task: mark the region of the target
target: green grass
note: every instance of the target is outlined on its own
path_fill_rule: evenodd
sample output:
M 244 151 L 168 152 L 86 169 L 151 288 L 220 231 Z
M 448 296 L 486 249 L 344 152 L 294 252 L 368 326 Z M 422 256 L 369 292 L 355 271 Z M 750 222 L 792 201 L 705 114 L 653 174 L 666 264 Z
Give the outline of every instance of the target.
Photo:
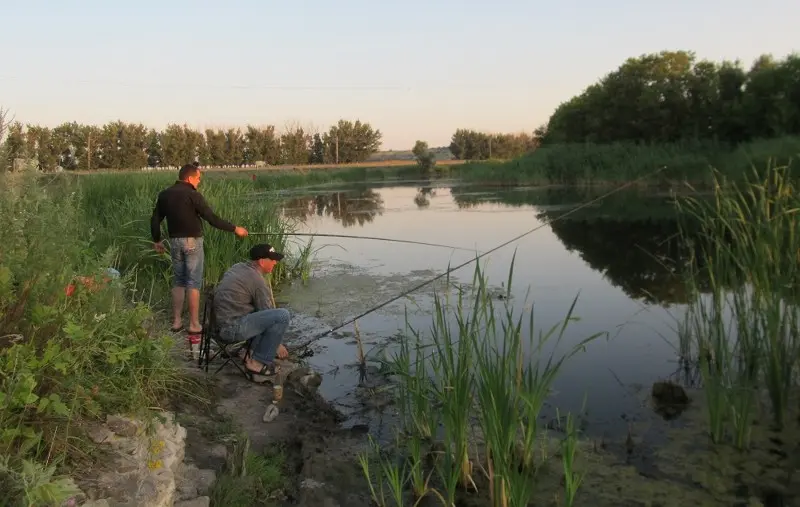
M 221 507 L 242 507 L 275 506 L 280 505 L 277 496 L 285 490 L 287 484 L 284 471 L 285 465 L 285 458 L 281 450 L 264 455 L 248 452 L 244 461 L 244 466 L 242 470 L 233 470 L 227 469 L 216 481 L 210 495 L 210 506 Z
M 400 341 L 399 350 L 386 360 L 387 370 L 398 376 L 397 397 L 402 423 L 395 453 L 375 452 L 361 455 L 362 468 L 371 485 L 374 501 L 379 505 L 416 505 L 423 497 L 432 496 L 448 507 L 454 505 L 470 490 L 487 491 L 491 506 L 527 505 L 533 498 L 537 473 L 549 462 L 548 453 L 541 451 L 548 440 L 539 420 L 539 415 L 556 377 L 565 361 L 603 333 L 588 337 L 557 358 L 555 352 L 573 315 L 574 302 L 563 321 L 552 328 L 537 333 L 532 308 L 526 317 L 515 315 L 507 297 L 499 306 L 488 288 L 479 263 L 470 289 L 455 296 L 437 296 L 429 335 L 409 328 L 408 339 Z M 580 485 L 580 476 L 574 466 L 577 434 L 571 424 L 565 438 L 564 469 L 568 475 L 566 484 L 569 497 L 573 499 Z M 513 261 L 506 287 L 510 294 L 513 277 Z M 548 356 L 544 350 L 552 346 L 554 350 Z M 408 503 L 401 503 L 409 495 Z
M 94 249 L 87 227 L 81 195 L 38 185 L 31 174 L 5 174 L 0 185 L 0 325 L 0 484 L 12 495 L 9 502 L 34 505 L 57 503 L 70 495 L 69 481 L 61 476 L 65 471 L 91 463 L 94 447 L 84 434 L 85 422 L 104 418 L 106 414 L 124 413 L 146 417 L 152 407 L 160 407 L 169 396 L 181 394 L 192 396 L 193 383 L 178 374 L 170 354 L 172 342 L 153 328 L 153 311 L 141 301 L 149 296 L 136 293 L 133 272 L 118 279 L 107 279 L 105 270 L 119 254 L 117 249 Z
M 788 164 L 789 160 L 800 156 L 800 137 L 784 137 L 747 143 L 734 148 L 710 142 L 687 142 L 671 144 L 651 145 L 624 143 L 600 144 L 570 144 L 543 146 L 532 153 L 511 161 L 497 161 L 469 163 L 448 168 L 450 174 L 469 180 L 503 185 L 532 184 L 619 184 L 647 176 L 646 184 L 666 184 L 683 181 L 688 181 L 697 184 L 713 184 L 712 167 L 723 168 L 725 175 L 733 179 L 742 179 L 748 175 L 753 165 L 761 166 L 770 158 L 777 164 Z M 650 174 L 662 167 L 666 168 L 655 175 Z
M 753 173 L 745 182 L 730 181 L 718 173 L 715 180 L 715 199 L 709 200 L 686 199 L 679 201 L 686 216 L 702 224 L 702 237 L 711 239 L 693 244 L 703 262 L 691 265 L 687 276 L 690 286 L 701 277 L 707 281 L 709 294 L 702 295 L 696 289 L 684 324 L 699 364 L 706 394 L 710 438 L 717 443 L 730 441 L 740 449 L 748 447 L 752 425 L 759 416 L 759 391 L 764 388 L 769 395 L 770 421 L 778 431 L 786 426 L 791 396 L 796 389 L 800 363 L 800 314 L 796 289 L 800 276 L 798 257 L 800 250 L 800 198 L 789 167 L 784 166 Z
M 156 301 L 162 301 L 166 296 L 171 275 L 170 253 L 158 254 L 153 250 L 149 230 L 152 210 L 157 193 L 174 182 L 174 176 L 154 173 L 150 174 L 108 174 L 68 176 L 50 184 L 59 187 L 61 192 L 69 193 L 75 191 L 80 197 L 81 208 L 83 212 L 82 223 L 91 250 L 100 251 L 113 247 L 118 254 L 112 263 L 122 271 L 134 273 L 137 290 L 156 294 Z M 242 177 L 210 176 L 203 181 L 200 190 L 218 215 L 234 224 L 243 226 L 253 233 L 267 233 L 271 236 L 254 236 L 242 239 L 204 224 L 205 274 L 206 283 L 216 283 L 231 265 L 247 258 L 248 249 L 257 242 L 269 242 L 277 249 L 287 253 L 287 260 L 279 265 L 271 276 L 272 283 L 277 285 L 288 278 L 307 275 L 309 256 L 309 243 L 291 240 L 285 233 L 294 231 L 295 223 L 281 216 L 278 198 L 272 194 L 254 196 L 254 182 Z M 162 237 L 166 238 L 166 223 L 162 221 Z

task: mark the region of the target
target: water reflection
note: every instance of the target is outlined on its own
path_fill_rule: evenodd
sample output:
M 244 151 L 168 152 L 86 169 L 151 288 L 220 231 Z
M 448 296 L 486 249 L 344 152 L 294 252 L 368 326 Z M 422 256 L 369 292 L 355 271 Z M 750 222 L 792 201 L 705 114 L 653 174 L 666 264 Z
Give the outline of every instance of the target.
M 414 198 L 414 202 L 419 209 L 423 209 L 430 206 L 430 198 L 436 196 L 436 191 L 433 187 L 429 186 L 418 187 L 416 196 Z
M 380 193 L 371 188 L 363 187 L 341 192 L 333 192 L 307 196 L 296 197 L 287 199 L 284 204 L 284 214 L 289 217 L 301 220 L 305 220 L 312 216 L 330 217 L 341 223 L 343 227 L 360 226 L 372 222 L 375 218 L 383 213 L 384 202 Z
M 454 201 L 460 209 L 473 207 L 490 202 L 512 207 L 531 206 L 538 208 L 537 219 L 549 222 L 552 230 L 568 251 L 577 253 L 593 269 L 601 273 L 614 285 L 622 289 L 629 297 L 653 304 L 667 305 L 688 303 L 689 292 L 683 277 L 692 260 L 692 255 L 683 240 L 673 197 L 640 191 L 621 192 L 602 197 L 609 189 L 573 188 L 517 188 L 492 190 L 479 187 L 465 186 L 451 190 Z M 582 209 L 575 207 L 601 197 L 599 201 Z M 684 233 L 690 234 L 691 225 L 683 220 Z M 702 290 L 705 281 L 696 281 Z
M 532 207 L 539 220 L 550 222 L 551 229 L 568 251 L 575 252 L 594 270 L 604 275 L 609 282 L 623 290 L 629 297 L 653 304 L 669 305 L 687 303 L 688 291 L 682 277 L 691 259 L 690 253 L 679 237 L 679 226 L 673 198 L 666 194 L 660 195 L 637 190 L 621 192 L 606 196 L 590 206 L 579 210 L 575 208 L 607 193 L 609 189 L 569 188 L 495 188 L 472 185 L 457 185 L 438 188 L 433 181 L 422 180 L 406 186 L 407 191 L 414 188 L 413 202 L 417 209 L 429 210 L 433 198 L 446 198 L 448 191 L 453 204 L 458 209 L 473 209 L 489 203 L 510 207 Z M 286 215 L 303 220 L 315 215 L 329 217 L 347 227 L 369 223 L 384 212 L 383 189 L 363 186 L 353 189 L 292 198 L 286 201 Z M 555 220 L 566 213 L 570 215 Z

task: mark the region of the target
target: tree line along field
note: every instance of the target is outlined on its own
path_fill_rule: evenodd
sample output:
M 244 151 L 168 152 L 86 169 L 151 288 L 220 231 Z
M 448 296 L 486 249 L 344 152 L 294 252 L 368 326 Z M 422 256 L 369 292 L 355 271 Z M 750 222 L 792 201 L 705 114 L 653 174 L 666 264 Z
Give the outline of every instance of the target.
M 356 121 L 341 120 L 326 132 L 312 134 L 300 126 L 289 127 L 281 134 L 272 125 L 260 127 L 249 125 L 243 130 L 238 128 L 195 130 L 185 125 L 170 124 L 162 132 L 141 125 L 116 121 L 99 127 L 71 122 L 51 128 L 15 122 L 8 125 L 4 146 L 7 165 L 13 167 L 15 160 L 34 160 L 40 170 L 48 172 L 60 169 L 74 171 L 117 170 L 155 168 L 174 168 L 195 160 L 205 167 L 228 168 L 244 167 L 317 166 L 347 165 L 369 163 L 383 166 L 385 161 L 404 161 L 413 163 L 411 152 L 379 152 L 383 133 L 369 124 Z M 493 140 L 494 149 L 499 158 L 511 158 L 523 154 L 530 146 L 531 134 L 490 134 L 472 133 L 471 135 Z M 455 158 L 447 147 L 437 148 L 438 158 L 444 163 Z M 0 133 L 5 122 L 0 116 Z
M 457 129 L 448 146 L 427 150 L 438 166 L 452 164 L 449 160 L 474 162 L 458 168 L 466 176 L 511 181 L 543 180 L 565 183 L 597 178 L 611 180 L 631 177 L 660 165 L 674 167 L 675 179 L 691 178 L 697 172 L 707 173 L 708 166 L 726 164 L 747 168 L 753 157 L 775 156 L 783 160 L 800 153 L 795 137 L 800 135 L 800 57 L 794 53 L 780 60 L 764 54 L 747 69 L 739 62 L 698 60 L 691 51 L 664 51 L 629 59 L 576 96 L 559 105 L 547 122 L 530 133 L 492 134 L 469 129 Z M 15 159 L 35 159 L 42 170 L 62 169 L 84 171 L 177 167 L 193 159 L 208 167 L 229 168 L 368 165 L 386 167 L 405 161 L 420 160 L 412 151 L 379 152 L 383 133 L 366 122 L 341 120 L 323 133 L 312 133 L 297 124 L 279 133 L 274 126 L 197 130 L 173 123 L 162 131 L 118 121 L 98 127 L 71 122 L 52 128 L 14 123 L 7 125 L 4 159 L 10 167 Z

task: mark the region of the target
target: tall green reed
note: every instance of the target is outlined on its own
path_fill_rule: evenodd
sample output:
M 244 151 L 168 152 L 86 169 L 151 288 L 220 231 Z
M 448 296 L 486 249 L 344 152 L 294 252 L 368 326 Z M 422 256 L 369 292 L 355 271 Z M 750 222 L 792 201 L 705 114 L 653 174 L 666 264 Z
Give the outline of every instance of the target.
M 712 166 L 724 168 L 726 175 L 732 179 L 742 179 L 747 177 L 750 167 L 755 163 L 760 164 L 775 156 L 785 163 L 800 152 L 800 136 L 788 136 L 782 138 L 752 141 L 733 148 L 727 145 L 709 141 L 683 141 L 674 143 L 642 144 L 623 142 L 598 144 L 594 143 L 575 143 L 544 145 L 532 152 L 510 161 L 477 161 L 454 167 L 450 170 L 464 179 L 488 181 L 511 185 L 537 183 L 566 184 L 623 183 L 650 174 L 661 166 L 667 169 L 650 178 L 650 184 L 668 184 L 673 182 L 688 181 L 698 184 L 713 184 Z
M 790 393 L 795 386 L 800 350 L 800 309 L 797 304 L 796 284 L 800 278 L 798 220 L 799 199 L 791 175 L 791 166 L 770 166 L 763 171 L 754 170 L 744 183 L 735 183 L 715 173 L 714 199 L 707 202 L 686 197 L 679 205 L 688 218 L 700 224 L 706 240 L 693 246 L 703 261 L 689 267 L 688 282 L 695 294 L 687 313 L 692 333 L 698 345 L 699 358 L 707 399 L 711 433 L 713 441 L 721 441 L 726 424 L 732 424 L 736 446 L 747 447 L 759 387 L 764 385 L 769 395 L 773 424 L 779 428 L 785 425 Z M 703 277 L 709 280 L 710 294 L 701 294 L 694 281 Z
M 93 236 L 92 249 L 103 249 L 115 245 L 121 253 L 116 263 L 124 270 L 136 266 L 142 286 L 151 286 L 154 280 L 166 291 L 171 271 L 169 253 L 158 254 L 153 250 L 150 238 L 150 219 L 157 194 L 175 181 L 173 176 L 162 174 L 97 174 L 68 180 L 73 190 L 81 197 L 84 227 Z M 307 276 L 312 249 L 310 242 L 298 248 L 289 244 L 287 233 L 295 230 L 295 224 L 281 215 L 278 197 L 263 196 L 257 200 L 249 198 L 253 191 L 253 183 L 246 178 L 214 177 L 205 180 L 200 190 L 217 215 L 252 232 L 267 233 L 269 237 L 259 236 L 241 239 L 230 233 L 204 225 L 205 275 L 206 282 L 216 283 L 231 265 L 247 258 L 248 248 L 256 242 L 269 241 L 276 249 L 286 251 L 289 256 L 286 262 L 279 264 L 271 276 L 272 283 L 279 283 L 293 276 Z M 166 225 L 162 221 L 162 237 L 166 237 Z
M 535 493 L 534 477 L 546 459 L 545 445 L 538 445 L 544 437 L 538 426 L 540 412 L 560 369 L 566 361 L 593 340 L 606 333 L 597 333 L 578 342 L 556 357 L 569 322 L 573 320 L 576 298 L 563 321 L 548 330 L 536 333 L 532 306 L 527 318 L 516 314 L 510 300 L 514 261 L 512 261 L 506 286 L 506 297 L 500 305 L 488 287 L 486 276 L 478 262 L 469 289 L 452 298 L 449 294 L 435 296 L 431 329 L 426 335 L 408 326 L 412 340 L 401 342 L 399 349 L 387 360 L 391 371 L 399 376 L 398 402 L 402 409 L 405 434 L 422 436 L 416 414 L 437 413 L 440 429 L 432 434 L 434 441 L 425 466 L 428 473 L 435 473 L 436 485 L 429 485 L 428 490 L 437 492 L 446 506 L 454 505 L 457 497 L 468 486 L 475 489 L 485 481 L 492 506 L 527 505 Z M 580 481 L 572 480 L 573 489 L 577 490 Z M 408 452 L 407 446 L 400 446 L 399 452 Z M 425 475 L 417 472 L 416 481 Z M 549 357 L 544 352 L 551 346 Z

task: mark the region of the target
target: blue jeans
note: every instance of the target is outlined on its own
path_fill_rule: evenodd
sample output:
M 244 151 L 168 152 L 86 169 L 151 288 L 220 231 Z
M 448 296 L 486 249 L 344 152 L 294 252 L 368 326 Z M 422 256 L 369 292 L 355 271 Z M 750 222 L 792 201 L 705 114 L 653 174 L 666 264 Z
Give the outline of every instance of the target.
M 288 310 L 281 308 L 258 311 L 242 316 L 237 320 L 221 328 L 219 332 L 221 338 L 226 341 L 233 342 L 246 340 L 253 338 L 251 344 L 252 358 L 264 364 L 273 363 L 276 356 L 278 346 L 282 343 L 283 336 L 287 329 L 290 322 L 290 314 Z
M 180 237 L 169 239 L 173 273 L 173 287 L 181 287 L 189 289 L 202 289 L 204 266 L 204 257 L 203 238 Z

